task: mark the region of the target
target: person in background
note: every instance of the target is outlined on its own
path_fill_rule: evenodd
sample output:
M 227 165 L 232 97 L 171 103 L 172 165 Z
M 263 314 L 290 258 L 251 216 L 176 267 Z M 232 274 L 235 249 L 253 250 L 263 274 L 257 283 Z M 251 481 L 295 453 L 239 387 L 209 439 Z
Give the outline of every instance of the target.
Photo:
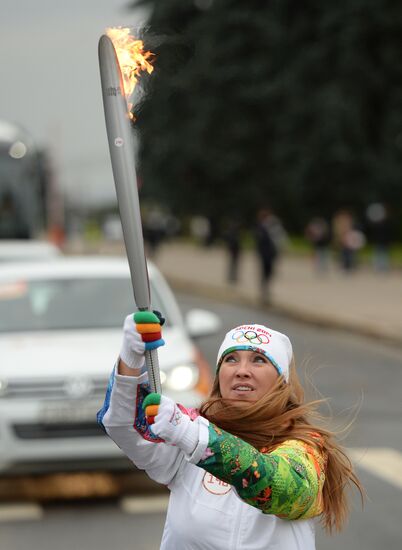
M 333 231 L 334 243 L 339 255 L 339 261 L 341 268 L 344 272 L 349 273 L 355 270 L 357 266 L 358 252 L 362 249 L 365 244 L 365 237 L 363 233 L 359 228 L 351 211 L 347 209 L 341 209 L 333 216 Z
M 393 239 L 393 234 L 391 221 L 386 206 L 381 203 L 371 203 L 366 210 L 366 215 L 368 226 L 368 236 L 373 246 L 373 266 L 376 271 L 381 272 L 385 272 L 389 270 L 390 262 L 390 249 Z
M 229 284 L 235 284 L 238 280 L 239 262 L 241 250 L 241 227 L 239 222 L 233 219 L 227 221 L 223 233 L 223 239 L 225 243 L 228 254 L 228 259 L 227 280 Z
M 329 265 L 329 249 L 331 242 L 331 236 L 330 227 L 327 221 L 322 217 L 313 217 L 307 225 L 305 231 L 305 235 L 307 239 L 312 245 L 314 253 L 314 267 L 317 273 L 320 274 L 327 272 Z
M 152 258 L 155 258 L 158 251 L 166 236 L 167 217 L 165 212 L 157 205 L 153 205 L 145 211 L 144 216 L 143 229 L 147 255 Z
M 150 478 L 168 487 L 170 491 L 169 505 L 161 545 L 162 550 L 237 550 L 279 548 L 289 550 L 315 550 L 314 518 L 320 518 L 326 530 L 341 529 L 348 516 L 347 488 L 353 484 L 363 491 L 349 459 L 338 443 L 333 433 L 316 420 L 314 411 L 318 403 L 306 402 L 296 371 L 291 342 L 286 335 L 260 324 L 247 324 L 235 327 L 226 334 L 218 351 L 215 381 L 210 396 L 199 409 L 187 409 L 166 396 L 150 392 L 144 356 L 145 349 L 154 349 L 164 344 L 159 317 L 151 312 L 138 312 L 125 318 L 120 355 L 110 380 L 103 408 L 98 414 L 98 420 L 109 435 L 138 468 L 146 471 Z
M 270 208 L 262 208 L 257 213 L 257 222 L 254 230 L 254 234 L 256 249 L 260 265 L 260 288 L 261 304 L 270 304 L 270 286 L 273 275 L 276 262 L 281 251 L 287 239 L 286 233 L 278 217 L 276 217 Z

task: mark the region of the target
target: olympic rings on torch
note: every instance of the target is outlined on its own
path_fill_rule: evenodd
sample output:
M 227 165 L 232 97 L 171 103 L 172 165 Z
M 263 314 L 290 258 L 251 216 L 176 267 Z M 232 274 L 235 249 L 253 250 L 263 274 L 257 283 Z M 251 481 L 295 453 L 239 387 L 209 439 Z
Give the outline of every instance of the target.
M 268 344 L 270 340 L 267 335 L 263 334 L 257 334 L 257 332 L 251 330 L 245 331 L 239 330 L 233 334 L 231 338 L 240 344 Z

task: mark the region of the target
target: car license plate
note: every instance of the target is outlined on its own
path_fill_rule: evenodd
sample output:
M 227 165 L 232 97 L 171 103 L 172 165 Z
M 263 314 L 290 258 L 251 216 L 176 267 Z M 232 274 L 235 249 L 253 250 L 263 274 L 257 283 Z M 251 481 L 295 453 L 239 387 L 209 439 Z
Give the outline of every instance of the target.
M 91 400 L 71 400 L 69 401 L 45 402 L 40 405 L 39 418 L 41 422 L 48 424 L 72 422 L 73 423 L 88 422 L 92 421 L 96 424 L 96 414 L 102 405 L 99 401 Z

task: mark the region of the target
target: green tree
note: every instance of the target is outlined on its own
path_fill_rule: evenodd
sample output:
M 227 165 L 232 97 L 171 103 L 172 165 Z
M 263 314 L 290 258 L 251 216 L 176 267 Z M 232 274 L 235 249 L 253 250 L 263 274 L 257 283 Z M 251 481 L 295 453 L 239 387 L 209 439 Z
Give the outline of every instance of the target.
M 266 0 L 193 0 L 143 0 L 152 10 L 146 44 L 156 53 L 155 72 L 149 80 L 149 92 L 139 111 L 137 124 L 141 137 L 140 168 L 146 194 L 157 196 L 172 206 L 177 213 L 203 213 L 217 218 L 226 211 L 250 221 L 259 205 L 271 204 L 290 229 L 301 229 L 307 218 L 317 213 L 329 216 L 339 207 L 347 205 L 361 213 L 369 201 L 384 200 L 392 204 L 396 213 L 402 214 L 402 68 L 399 60 L 402 49 L 402 4 L 394 0 Z

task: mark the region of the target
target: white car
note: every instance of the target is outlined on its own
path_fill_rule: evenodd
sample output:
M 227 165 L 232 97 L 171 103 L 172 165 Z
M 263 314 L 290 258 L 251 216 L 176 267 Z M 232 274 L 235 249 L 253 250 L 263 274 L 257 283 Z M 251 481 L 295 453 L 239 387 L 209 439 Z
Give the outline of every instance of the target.
M 122 337 L 122 326 L 125 316 L 136 309 L 134 302 L 127 261 L 123 258 L 69 257 L 45 263 L 4 264 L 0 269 L 0 472 L 13 473 L 64 470 L 76 467 L 82 469 L 127 465 L 121 452 L 96 423 L 96 413 L 102 406 L 108 378 L 119 353 Z M 211 384 L 211 369 L 190 338 L 219 330 L 220 322 L 215 314 L 201 310 L 191 310 L 184 321 L 172 292 L 159 271 L 149 263 L 152 306 L 167 318 L 162 333 L 167 344 L 158 351 L 164 393 L 187 406 L 196 406 L 205 396 Z
M 61 256 L 62 254 L 60 249 L 55 245 L 47 241 L 29 240 L 0 240 L 0 264 L 8 262 L 47 261 Z

